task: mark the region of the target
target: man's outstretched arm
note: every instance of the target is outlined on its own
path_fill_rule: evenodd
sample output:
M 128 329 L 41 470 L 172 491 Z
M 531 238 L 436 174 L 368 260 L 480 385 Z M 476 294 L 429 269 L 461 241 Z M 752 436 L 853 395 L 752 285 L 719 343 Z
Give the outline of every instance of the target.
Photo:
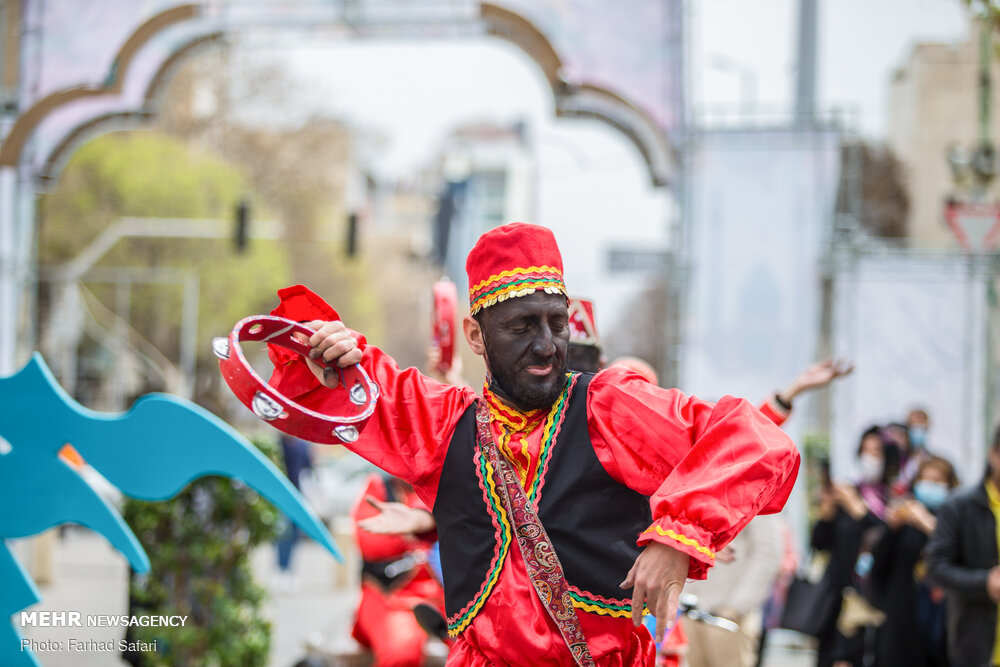
M 275 368 L 269 383 L 280 392 L 309 409 L 335 414 L 341 410 L 342 389 L 336 389 L 336 373 L 329 369 L 333 366 L 345 367 L 358 362 L 381 389 L 374 414 L 356 442 L 347 447 L 380 468 L 434 495 L 447 443 L 458 419 L 476 397 L 472 389 L 447 386 L 424 376 L 416 368 L 401 369 L 389 355 L 368 343 L 363 336 L 345 326 L 334 309 L 304 286 L 294 286 L 278 292 L 282 300 L 272 314 L 301 322 L 316 332 L 306 342 L 314 349 L 310 359 L 276 346 L 270 346 L 269 353 Z
M 685 577 L 704 578 L 716 555 L 757 513 L 779 511 L 787 498 L 798 472 L 799 454 L 789 437 L 745 400 L 726 397 L 716 404 L 686 396 L 679 391 L 659 389 L 626 370 L 608 369 L 594 378 L 588 400 L 588 423 L 596 454 L 608 473 L 621 483 L 649 497 L 654 522 L 638 537 L 641 547 L 656 543 L 684 555 L 689 568 L 683 573 L 675 572 L 685 559 L 666 550 L 646 548 L 632 572 L 643 587 L 651 609 L 666 595 L 668 619 L 675 608 L 669 604 L 680 593 Z

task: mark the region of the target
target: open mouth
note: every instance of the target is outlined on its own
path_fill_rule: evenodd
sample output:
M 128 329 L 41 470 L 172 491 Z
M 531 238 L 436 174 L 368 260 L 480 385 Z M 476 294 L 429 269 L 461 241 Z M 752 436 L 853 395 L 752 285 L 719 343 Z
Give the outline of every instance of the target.
M 529 366 L 526 368 L 527 372 L 533 375 L 538 376 L 543 376 L 547 375 L 552 372 L 553 368 L 552 364 L 542 366 Z

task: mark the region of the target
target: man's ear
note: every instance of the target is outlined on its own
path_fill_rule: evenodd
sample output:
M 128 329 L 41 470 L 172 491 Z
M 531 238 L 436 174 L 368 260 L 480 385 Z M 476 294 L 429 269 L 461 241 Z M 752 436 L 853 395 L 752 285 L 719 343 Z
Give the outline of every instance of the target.
M 481 327 L 478 321 L 470 315 L 466 315 L 463 319 L 463 328 L 467 343 L 473 352 L 480 356 L 485 356 L 485 346 Z

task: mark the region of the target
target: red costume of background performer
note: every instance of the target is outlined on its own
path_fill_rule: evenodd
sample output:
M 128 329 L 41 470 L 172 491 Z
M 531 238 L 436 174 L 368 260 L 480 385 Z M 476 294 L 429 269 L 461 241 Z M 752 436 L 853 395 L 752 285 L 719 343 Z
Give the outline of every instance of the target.
M 356 537 L 363 564 L 360 599 L 352 635 L 359 643 L 371 650 L 374 656 L 374 667 L 416 667 L 423 663 L 423 648 L 429 636 L 418 623 L 413 611 L 417 604 L 430 604 L 444 615 L 444 593 L 428 562 L 428 555 L 436 539 L 436 532 L 413 535 L 375 534 L 357 526 Z M 384 502 L 398 502 L 415 509 L 427 509 L 406 482 L 383 475 L 371 475 L 363 494 L 352 513 L 355 524 L 378 515 L 381 511 L 366 499 Z

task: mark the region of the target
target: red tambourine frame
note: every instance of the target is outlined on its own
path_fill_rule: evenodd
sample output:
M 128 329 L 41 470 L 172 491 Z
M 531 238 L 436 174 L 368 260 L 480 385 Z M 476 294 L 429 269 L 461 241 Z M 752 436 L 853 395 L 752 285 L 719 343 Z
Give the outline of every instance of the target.
M 438 366 L 438 370 L 443 373 L 447 373 L 452 365 L 455 352 L 455 346 L 457 302 L 457 293 L 455 283 L 445 279 L 434 283 L 434 318 L 432 336 L 441 353 L 441 359 Z
M 257 341 L 278 345 L 307 357 L 311 348 L 294 337 L 296 332 L 310 336 L 315 332 L 302 324 L 280 317 L 259 315 L 246 318 L 237 323 L 227 338 L 213 339 L 213 350 L 220 361 L 220 370 L 230 389 L 255 414 L 280 430 L 309 441 L 327 444 L 345 444 L 355 441 L 374 411 L 379 395 L 379 388 L 359 365 L 337 369 L 339 382 L 335 391 L 343 397 L 343 410 L 337 415 L 322 414 L 300 405 L 275 390 L 249 364 L 241 347 L 241 341 Z

